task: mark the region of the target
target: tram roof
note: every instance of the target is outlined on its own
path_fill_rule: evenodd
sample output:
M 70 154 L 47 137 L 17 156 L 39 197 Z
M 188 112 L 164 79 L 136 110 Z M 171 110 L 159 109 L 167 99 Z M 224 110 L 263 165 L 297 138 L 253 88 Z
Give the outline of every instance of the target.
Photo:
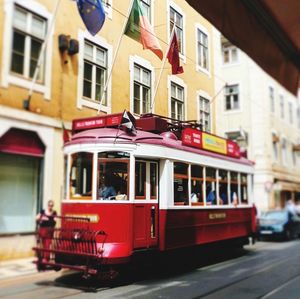
M 157 134 L 141 130 L 137 130 L 136 135 L 130 134 L 120 129 L 116 128 L 97 128 L 83 131 L 73 135 L 70 141 L 65 145 L 86 144 L 98 144 L 105 143 L 126 144 L 130 143 L 134 144 L 139 143 L 155 145 L 171 148 L 198 154 L 205 156 L 221 159 L 243 164 L 250 165 L 255 163 L 243 157 L 235 158 L 220 154 L 184 145 L 183 145 L 181 140 L 178 140 L 176 136 L 171 132 L 164 132 L 160 134 Z

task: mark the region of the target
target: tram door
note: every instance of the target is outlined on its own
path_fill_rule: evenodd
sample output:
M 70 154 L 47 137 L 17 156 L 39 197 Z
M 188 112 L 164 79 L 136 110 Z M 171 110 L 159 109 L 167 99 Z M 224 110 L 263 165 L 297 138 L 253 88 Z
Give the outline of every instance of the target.
M 134 241 L 134 248 L 143 248 L 156 247 L 158 244 L 158 177 L 158 163 L 154 161 L 150 161 L 136 160 L 135 167 L 135 193 L 134 216 L 134 225 L 133 229 Z

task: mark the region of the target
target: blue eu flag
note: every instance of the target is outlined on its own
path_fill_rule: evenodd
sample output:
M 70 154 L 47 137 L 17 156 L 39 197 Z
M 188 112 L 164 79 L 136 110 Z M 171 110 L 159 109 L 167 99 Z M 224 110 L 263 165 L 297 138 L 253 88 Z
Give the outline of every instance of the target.
M 96 35 L 103 25 L 105 20 L 105 13 L 102 5 L 101 0 L 77 0 L 77 4 L 79 13 L 87 29 L 92 35 Z

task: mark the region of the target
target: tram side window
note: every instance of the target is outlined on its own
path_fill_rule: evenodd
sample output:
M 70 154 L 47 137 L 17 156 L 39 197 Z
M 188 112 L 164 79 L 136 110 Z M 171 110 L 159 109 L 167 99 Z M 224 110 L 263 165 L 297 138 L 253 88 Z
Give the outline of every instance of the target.
M 70 199 L 76 199 L 84 197 L 86 199 L 91 199 L 92 181 L 92 175 L 93 155 L 92 153 L 80 152 L 81 153 L 72 154 L 71 157 L 72 165 L 71 163 L 70 184 Z
M 210 167 L 206 167 L 206 204 L 209 205 L 215 205 L 217 204 L 216 195 L 216 169 Z
M 220 169 L 219 172 L 219 204 L 228 204 L 228 171 Z
M 127 200 L 129 197 L 129 187 L 128 182 L 129 174 L 128 170 L 129 160 L 129 155 L 126 153 L 120 152 L 108 152 L 104 153 L 98 153 L 98 167 L 97 174 L 98 172 L 97 200 Z
M 238 178 L 238 173 L 236 172 L 230 172 L 230 200 L 231 204 L 236 205 L 239 203 L 238 196 L 239 193 L 238 188 L 238 183 L 239 185 Z
M 203 167 L 202 167 L 198 165 L 191 165 L 191 201 L 192 205 L 203 205 Z
M 135 165 L 135 198 L 138 199 L 146 199 L 146 162 L 143 162 L 137 161 Z
M 241 174 L 241 203 L 244 204 L 248 204 L 248 193 L 247 178 L 247 174 Z
M 188 164 L 178 162 L 174 162 L 174 204 L 177 205 L 188 205 L 189 202 L 188 197 Z

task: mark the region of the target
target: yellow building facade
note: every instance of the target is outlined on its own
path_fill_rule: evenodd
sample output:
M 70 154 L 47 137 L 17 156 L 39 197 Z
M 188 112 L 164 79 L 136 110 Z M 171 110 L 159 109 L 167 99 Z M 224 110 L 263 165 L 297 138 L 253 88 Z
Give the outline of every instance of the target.
M 212 125 L 211 101 L 215 93 L 213 50 L 213 27 L 183 0 L 138 0 L 152 26 L 165 56 L 169 43 L 171 30 L 175 25 L 180 51 L 180 61 L 185 73 L 178 75 L 171 75 L 171 66 L 167 60 L 163 63 L 151 50 L 143 50 L 142 44 L 122 34 L 129 15 L 131 0 L 122 1 L 110 0 L 102 1 L 107 19 L 102 28 L 94 37 L 88 32 L 78 12 L 76 1 L 60 0 L 2 0 L 0 4 L 0 192 L 0 260 L 30 255 L 34 243 L 35 215 L 52 198 L 59 213 L 59 203 L 63 195 L 63 126 L 71 130 L 71 119 L 92 116 L 100 114 L 121 112 L 125 109 L 131 111 L 137 118 L 140 114 L 149 112 L 179 119 L 194 119 L 202 122 L 206 130 L 211 131 Z M 41 66 L 34 84 L 32 80 L 43 44 L 46 43 L 45 50 L 42 54 Z M 99 103 L 107 80 L 107 89 L 101 105 Z M 32 88 L 32 96 L 27 110 L 28 96 Z

